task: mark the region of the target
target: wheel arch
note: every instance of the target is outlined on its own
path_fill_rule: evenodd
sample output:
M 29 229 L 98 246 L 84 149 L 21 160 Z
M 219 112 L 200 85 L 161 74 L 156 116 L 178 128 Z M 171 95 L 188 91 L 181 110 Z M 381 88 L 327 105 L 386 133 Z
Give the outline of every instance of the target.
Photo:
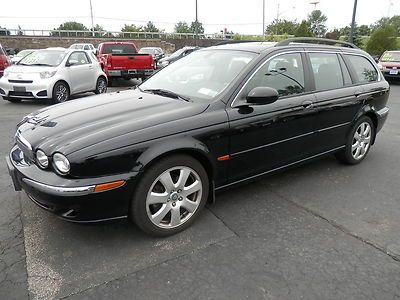
M 372 120 L 374 127 L 374 135 L 373 135 L 371 144 L 372 146 L 375 142 L 376 137 L 377 133 L 378 123 L 378 115 L 375 109 L 369 105 L 364 105 L 359 111 L 356 116 L 353 120 L 352 124 L 354 125 L 357 120 L 363 116 L 367 116 L 368 117 Z
M 159 161 L 169 156 L 177 154 L 185 154 L 192 157 L 201 163 L 205 170 L 208 176 L 210 184 L 209 199 L 210 203 L 215 201 L 214 192 L 214 180 L 216 172 L 216 164 L 212 154 L 205 144 L 191 137 L 189 138 L 183 138 L 171 140 L 165 143 L 158 144 L 150 147 L 139 156 L 137 160 L 138 169 L 135 171 L 144 172 L 150 167 Z
M 71 94 L 71 88 L 69 84 L 66 80 L 62 79 L 58 79 L 60 80 L 57 80 L 54 84 L 52 88 L 52 97 L 54 93 L 54 89 L 57 84 L 61 82 L 65 84 L 66 84 L 67 87 L 71 96 L 72 92 Z

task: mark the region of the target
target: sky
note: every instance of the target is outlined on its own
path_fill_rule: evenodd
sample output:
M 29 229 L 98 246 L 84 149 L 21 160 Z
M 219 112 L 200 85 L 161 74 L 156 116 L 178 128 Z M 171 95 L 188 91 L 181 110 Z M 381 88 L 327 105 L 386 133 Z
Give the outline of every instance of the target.
M 116 0 L 112 1 L 100 0 L 92 0 L 94 23 L 103 26 L 106 30 L 115 31 L 120 31 L 124 24 L 130 24 L 143 25 L 150 20 L 159 28 L 171 33 L 177 21 L 185 21 L 190 24 L 195 18 L 195 0 Z M 0 26 L 15 30 L 19 25 L 23 29 L 52 29 L 67 21 L 74 21 L 82 23 L 89 28 L 91 27 L 90 10 L 90 0 L 19 0 L 15 2 L 7 0 L 3 0 L 1 4 L 0 17 Z M 230 0 L 198 0 L 198 18 L 208 34 L 216 33 L 225 28 L 238 34 L 262 34 L 262 7 L 263 0 L 248 0 L 244 1 Z M 318 0 L 265 0 L 265 20 L 267 25 L 276 18 L 301 21 L 314 9 L 314 5 L 309 3 Z M 400 0 L 358 0 L 356 20 L 358 24 L 370 24 L 383 17 L 400 15 Z M 328 18 L 327 25 L 329 29 L 339 28 L 350 24 L 354 0 L 319 0 L 316 8 L 321 10 Z

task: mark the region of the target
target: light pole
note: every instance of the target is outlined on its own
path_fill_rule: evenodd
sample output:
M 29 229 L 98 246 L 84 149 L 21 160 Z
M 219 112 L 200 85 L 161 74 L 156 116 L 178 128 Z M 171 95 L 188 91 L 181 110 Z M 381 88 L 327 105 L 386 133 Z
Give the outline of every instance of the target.
M 351 28 L 349 38 L 349 42 L 352 43 L 353 43 L 353 39 L 355 26 L 355 21 L 357 5 L 357 0 L 354 0 L 353 14 L 352 17 Z
M 93 12 L 92 6 L 92 2 L 93 1 L 89 0 L 90 4 L 91 17 L 92 29 L 92 34 L 93 38 L 95 36 L 94 27 Z
M 198 38 L 198 5 L 197 0 L 195 0 L 195 31 L 196 41 Z
M 263 28 L 262 35 L 263 35 L 263 39 L 265 39 L 265 0 L 263 0 L 263 6 L 262 10 L 263 14 L 263 26 L 262 24 Z

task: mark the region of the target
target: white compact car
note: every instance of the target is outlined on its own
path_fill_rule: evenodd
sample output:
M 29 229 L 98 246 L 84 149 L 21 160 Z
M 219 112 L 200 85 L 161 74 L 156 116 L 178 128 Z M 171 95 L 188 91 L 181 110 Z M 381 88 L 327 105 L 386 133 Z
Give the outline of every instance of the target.
M 94 44 L 84 43 L 79 43 L 75 44 L 72 44 L 69 48 L 69 49 L 73 49 L 89 51 L 94 52 L 92 53 L 96 55 L 96 48 L 92 45 Z
M 56 49 L 46 49 L 38 50 L 26 56 L 16 64 L 5 69 L 3 77 L 0 80 L 0 96 L 11 102 L 19 102 L 23 99 L 51 99 L 53 103 L 60 103 L 68 100 L 71 95 L 86 92 L 93 92 L 97 94 L 105 93 L 107 89 L 107 78 L 95 56 L 89 51 L 58 48 Z

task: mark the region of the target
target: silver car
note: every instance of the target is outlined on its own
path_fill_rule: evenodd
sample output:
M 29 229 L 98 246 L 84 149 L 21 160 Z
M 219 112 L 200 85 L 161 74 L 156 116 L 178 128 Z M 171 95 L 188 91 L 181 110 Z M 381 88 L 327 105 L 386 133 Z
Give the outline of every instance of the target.
M 4 76 L 0 80 L 0 96 L 11 102 L 19 102 L 23 99 L 51 99 L 53 103 L 60 103 L 68 100 L 71 95 L 86 92 L 93 92 L 97 94 L 105 93 L 107 89 L 107 78 L 95 56 L 91 53 L 83 50 L 57 48 L 53 49 L 44 49 L 36 51 L 26 56 L 16 64 L 5 69 Z

